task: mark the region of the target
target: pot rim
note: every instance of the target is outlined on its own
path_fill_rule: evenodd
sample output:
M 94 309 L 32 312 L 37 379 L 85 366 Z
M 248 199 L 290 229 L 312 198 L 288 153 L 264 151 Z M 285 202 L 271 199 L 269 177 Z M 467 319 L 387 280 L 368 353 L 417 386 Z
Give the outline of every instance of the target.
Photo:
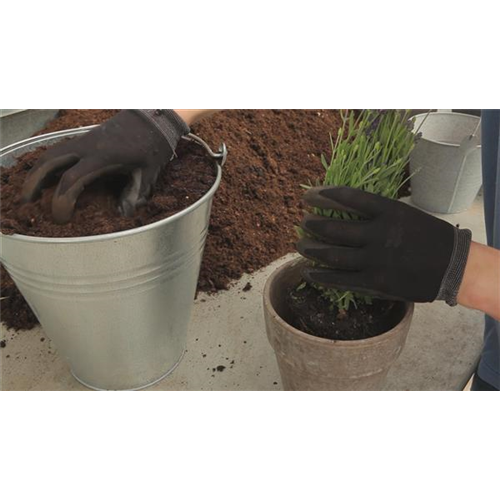
M 429 113 L 421 113 L 413 116 L 411 119 L 415 119 L 420 117 L 424 117 L 428 115 L 431 116 L 463 116 L 469 118 L 475 118 L 480 121 L 482 117 L 473 116 L 475 115 L 470 115 L 465 113 L 451 112 L 445 112 L 433 111 Z M 456 148 L 460 147 L 460 143 L 453 143 L 427 139 L 423 137 L 419 140 L 429 142 L 434 144 L 438 144 L 442 146 Z M 482 144 L 478 144 L 475 149 L 481 150 Z
M 215 193 L 218 189 L 222 178 L 222 168 L 220 162 L 216 160 L 217 172 L 217 176 L 211 188 L 198 200 L 193 204 L 182 210 L 166 218 L 147 225 L 136 228 L 118 232 L 90 236 L 57 238 L 39 237 L 18 234 L 6 235 L 0 232 L 0 238 L 4 238 L 19 241 L 42 244 L 70 244 L 100 242 L 125 237 L 154 229 L 183 217 L 193 211 L 213 197 Z M 86 133 L 99 125 L 89 126 L 59 131 L 41 135 L 23 140 L 0 149 L 0 159 L 6 154 L 14 152 L 26 146 L 45 142 L 47 139 L 58 138 L 63 138 L 67 136 L 80 135 Z
M 381 343 L 396 334 L 396 328 L 400 325 L 411 320 L 414 310 L 414 303 L 410 302 L 405 302 L 406 312 L 400 322 L 388 331 L 371 338 L 358 340 L 334 340 L 317 337 L 304 332 L 294 327 L 285 321 L 278 313 L 272 304 L 270 294 L 272 284 L 279 274 L 286 272 L 290 268 L 296 266 L 305 261 L 301 256 L 282 265 L 271 274 L 266 281 L 263 294 L 264 300 L 264 306 L 272 315 L 275 320 L 283 327 L 291 333 L 306 342 L 328 346 L 338 346 L 350 348 L 357 348 Z

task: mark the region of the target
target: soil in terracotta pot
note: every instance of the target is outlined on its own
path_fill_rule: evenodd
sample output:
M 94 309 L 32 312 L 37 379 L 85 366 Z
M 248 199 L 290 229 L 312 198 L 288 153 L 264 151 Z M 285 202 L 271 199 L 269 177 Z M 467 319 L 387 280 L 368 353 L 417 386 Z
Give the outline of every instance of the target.
M 388 301 L 375 299 L 371 305 L 360 304 L 357 308 L 351 306 L 348 311 L 341 312 L 336 308 L 332 308 L 331 302 L 323 297 L 319 290 L 307 284 L 304 288 L 293 287 L 287 291 L 287 308 L 286 315 L 283 319 L 295 328 L 316 337 L 334 340 L 361 340 L 377 336 L 388 331 L 396 326 L 403 318 L 405 314 L 405 306 L 403 302 Z

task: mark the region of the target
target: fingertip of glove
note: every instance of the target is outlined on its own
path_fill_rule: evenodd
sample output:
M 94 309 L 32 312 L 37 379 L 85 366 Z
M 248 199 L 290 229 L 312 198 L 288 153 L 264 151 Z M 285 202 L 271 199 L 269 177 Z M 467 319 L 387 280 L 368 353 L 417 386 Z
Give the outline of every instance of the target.
M 320 276 L 321 272 L 317 269 L 313 267 L 307 266 L 302 268 L 301 273 L 302 278 L 308 283 L 311 284 L 316 284 L 321 283 Z
M 20 200 L 21 198 L 21 203 L 27 203 L 31 202 L 36 198 L 39 191 L 38 184 L 34 178 L 29 174 L 28 175 L 23 184 L 21 191 Z
M 298 253 L 304 257 L 308 258 L 307 251 L 309 245 L 310 239 L 306 237 L 302 237 L 295 245 L 296 249 Z
M 55 223 L 61 225 L 68 223 L 71 219 L 73 214 L 74 208 L 74 204 L 67 200 L 66 196 L 60 196 L 54 195 L 52 202 L 52 217 Z
M 125 217 L 131 217 L 133 216 L 135 212 L 135 208 L 132 203 L 131 203 L 127 200 L 123 200 L 119 205 L 118 209 L 119 209 L 120 214 Z
M 307 190 L 303 195 L 303 200 L 307 202 L 307 203 L 311 205 L 320 198 L 321 198 L 322 194 L 322 192 L 326 189 L 322 186 L 318 186 L 316 187 L 312 187 L 308 189 Z
M 309 281 L 310 277 L 310 273 L 311 269 L 308 267 L 303 267 L 301 270 L 301 274 L 302 278 L 303 278 L 307 281 Z
M 303 195 L 303 199 L 307 204 L 318 208 L 333 209 L 341 209 L 352 194 L 353 189 L 345 186 L 320 186 L 311 188 Z
M 22 192 L 21 190 L 20 200 L 22 204 L 28 203 L 32 201 L 34 198 L 34 196 L 31 189 L 27 189 L 23 187 Z

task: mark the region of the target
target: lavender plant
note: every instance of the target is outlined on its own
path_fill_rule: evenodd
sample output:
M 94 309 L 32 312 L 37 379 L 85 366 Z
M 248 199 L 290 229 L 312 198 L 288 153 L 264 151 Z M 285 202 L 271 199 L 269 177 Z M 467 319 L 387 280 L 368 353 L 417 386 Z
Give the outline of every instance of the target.
M 324 179 L 317 181 L 316 185 L 325 185 L 346 186 L 360 189 L 389 198 L 396 198 L 403 184 L 409 180 L 405 176 L 405 168 L 416 141 L 416 135 L 413 131 L 413 120 L 409 120 L 409 111 L 397 110 L 364 110 L 356 116 L 354 111 L 342 112 L 343 123 L 335 141 L 330 137 L 332 153 L 329 161 L 323 154 L 321 160 L 325 170 Z M 371 297 L 354 293 L 319 287 L 323 296 L 341 311 L 347 311 L 351 305 L 355 307 L 362 303 L 371 303 Z M 312 213 L 328 217 L 343 219 L 357 219 L 356 214 L 315 208 Z M 312 184 L 302 186 L 308 190 Z

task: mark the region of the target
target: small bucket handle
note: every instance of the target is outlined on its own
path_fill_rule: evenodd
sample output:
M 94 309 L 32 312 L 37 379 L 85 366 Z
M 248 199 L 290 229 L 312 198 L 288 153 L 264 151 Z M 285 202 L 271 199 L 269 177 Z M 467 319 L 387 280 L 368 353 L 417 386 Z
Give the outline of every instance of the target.
M 218 161 L 222 168 L 225 164 L 227 159 L 227 154 L 228 154 L 226 145 L 223 143 L 221 144 L 217 153 L 213 152 L 206 142 L 196 135 L 192 133 L 190 133 L 182 137 L 183 139 L 188 141 L 193 142 L 203 147 L 207 152 L 210 157 Z

